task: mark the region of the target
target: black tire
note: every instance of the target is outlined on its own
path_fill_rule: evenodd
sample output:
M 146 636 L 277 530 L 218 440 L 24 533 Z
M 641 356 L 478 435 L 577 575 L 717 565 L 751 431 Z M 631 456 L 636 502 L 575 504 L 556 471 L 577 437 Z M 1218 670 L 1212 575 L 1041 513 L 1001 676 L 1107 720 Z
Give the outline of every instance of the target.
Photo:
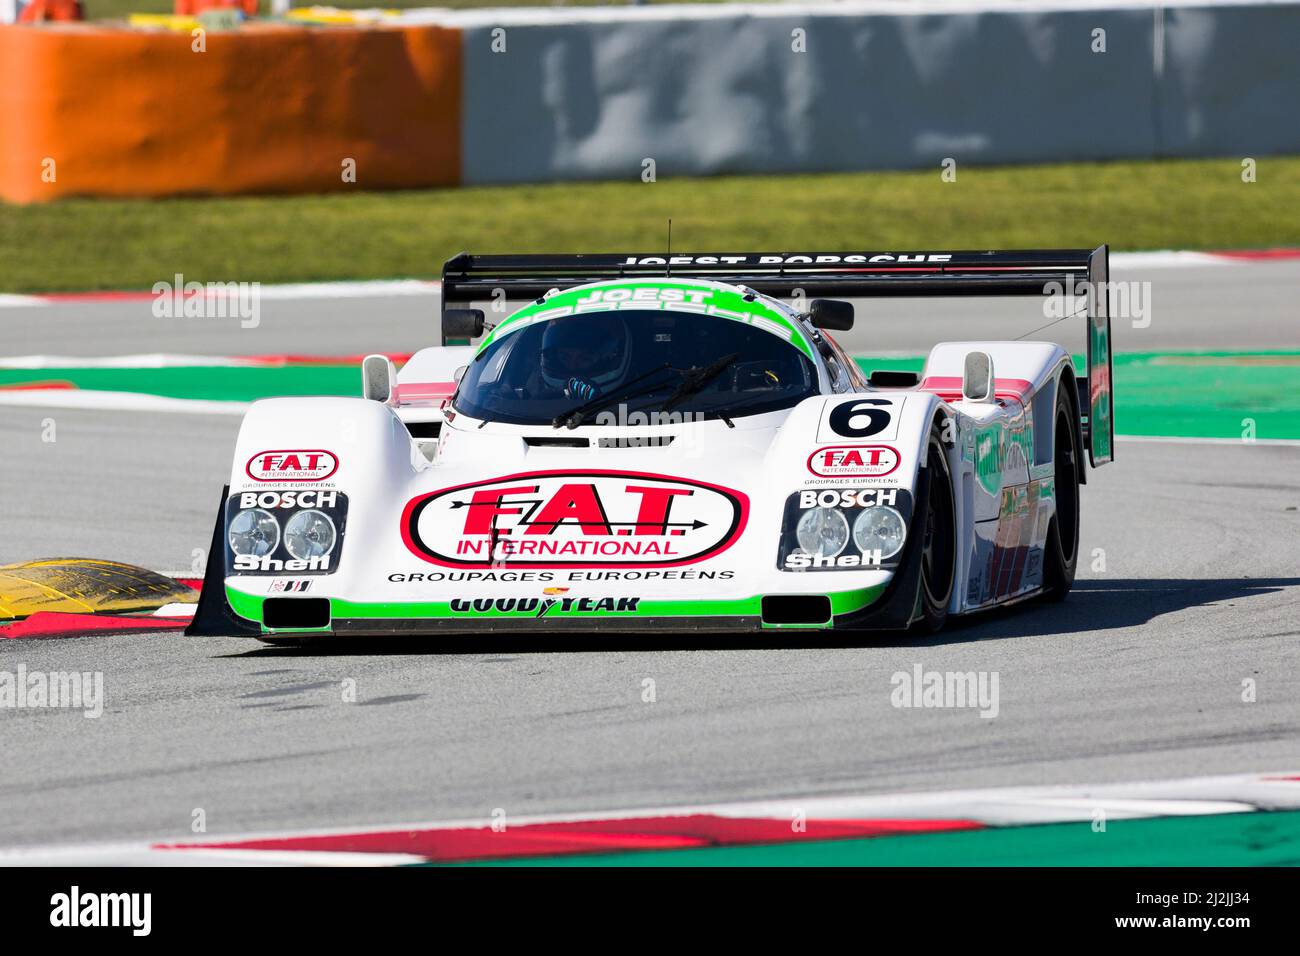
M 948 615 L 948 608 L 955 583 L 956 551 L 955 509 L 951 474 L 937 426 L 930 433 L 927 455 L 927 479 L 924 483 L 926 500 L 916 502 L 914 513 L 924 513 L 923 536 L 917 559 L 920 565 L 918 600 L 921 612 L 917 625 L 923 632 L 934 633 L 942 628 Z
M 1060 601 L 1069 593 L 1075 578 L 1078 554 L 1080 519 L 1079 471 L 1081 450 L 1078 419 L 1063 383 L 1058 386 L 1055 420 L 1054 448 L 1056 513 L 1049 524 L 1044 557 L 1044 600 Z

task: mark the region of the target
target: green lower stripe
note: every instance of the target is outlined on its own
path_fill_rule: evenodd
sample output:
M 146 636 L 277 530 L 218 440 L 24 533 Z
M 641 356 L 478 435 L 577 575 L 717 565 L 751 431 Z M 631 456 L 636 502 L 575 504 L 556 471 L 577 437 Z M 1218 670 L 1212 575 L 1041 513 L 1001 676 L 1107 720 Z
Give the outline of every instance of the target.
M 772 845 L 687 849 L 531 858 L 466 864 L 489 866 L 1081 866 L 1300 866 L 1300 810 L 1108 821 L 1104 832 L 1095 832 L 1091 821 L 829 841 L 793 841 Z
M 535 611 L 520 613 L 506 611 L 460 612 L 452 610 L 449 602 L 357 602 L 331 597 L 331 616 L 340 619 L 392 619 L 505 618 L 526 619 L 538 616 Z M 634 617 L 703 617 L 758 616 L 761 612 L 761 595 L 739 599 L 661 600 L 640 601 Z M 850 613 L 866 607 L 875 601 L 884 589 L 884 585 L 829 594 L 833 616 Z M 258 622 L 262 621 L 262 604 L 265 598 L 226 587 L 227 600 L 232 610 L 241 617 Z M 557 604 L 546 616 L 551 617 L 588 618 L 609 616 L 607 612 L 569 610 L 564 612 Z

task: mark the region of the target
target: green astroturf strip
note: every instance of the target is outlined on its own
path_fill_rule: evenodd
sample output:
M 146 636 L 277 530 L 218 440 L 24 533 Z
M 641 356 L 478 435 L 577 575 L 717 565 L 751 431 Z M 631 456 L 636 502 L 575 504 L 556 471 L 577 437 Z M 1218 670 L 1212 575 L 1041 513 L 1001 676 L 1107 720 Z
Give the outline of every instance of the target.
M 486 866 L 1082 866 L 1300 866 L 1300 810 L 1108 821 L 1105 832 L 1094 832 L 1091 821 L 826 841 L 792 841 L 773 845 L 699 848 L 531 858 L 468 864 Z
M 1254 438 L 1300 440 L 1300 351 L 1269 352 L 1129 353 L 1114 357 L 1116 432 L 1120 435 L 1240 438 L 1254 422 Z M 314 365 L 277 367 L 216 367 L 145 369 L 74 369 L 0 370 L 0 385 L 64 381 L 85 389 L 143 392 L 179 398 L 245 401 L 278 395 L 359 395 L 360 374 L 355 366 Z M 924 360 L 920 357 L 858 358 L 863 368 L 920 371 Z
M 127 369 L 117 368 L 90 368 L 22 370 L 0 370 L 0 386 L 29 382 L 68 382 L 82 389 L 147 393 L 172 398 L 232 401 L 247 401 L 276 396 L 343 395 L 360 397 L 361 379 L 359 365 L 290 365 L 281 367 L 228 367 L 216 366 Z
M 1119 435 L 1195 437 L 1240 439 L 1252 420 L 1256 439 L 1300 439 L 1300 351 L 1236 352 L 1124 353 L 1113 358 L 1115 430 Z M 921 371 L 924 358 L 863 358 L 856 359 L 866 369 Z M 1083 356 L 1074 356 L 1076 369 L 1085 369 Z

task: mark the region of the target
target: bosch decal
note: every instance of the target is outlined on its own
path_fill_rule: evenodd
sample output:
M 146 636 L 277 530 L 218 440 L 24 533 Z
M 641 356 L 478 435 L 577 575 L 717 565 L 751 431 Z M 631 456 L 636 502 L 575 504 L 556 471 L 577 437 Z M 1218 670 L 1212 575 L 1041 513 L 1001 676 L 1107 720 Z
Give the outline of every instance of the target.
M 343 492 L 323 488 L 287 491 L 255 491 L 234 493 L 227 500 L 224 517 L 226 574 L 276 575 L 291 574 L 329 574 L 337 569 L 346 531 L 347 497 Z M 309 582 L 278 578 L 270 584 L 272 592 L 308 590 Z
M 439 490 L 409 500 L 400 519 L 403 539 L 410 552 L 430 563 L 452 567 L 662 567 L 688 564 L 714 557 L 729 548 L 745 530 L 750 501 L 743 492 L 695 480 L 637 472 L 592 470 L 528 472 Z
M 288 450 L 270 450 L 259 452 L 248 460 L 245 471 L 249 478 L 261 482 L 297 482 L 322 481 L 332 476 L 338 468 L 339 460 L 332 452 L 322 449 L 292 449 Z
M 912 498 L 907 490 L 892 488 L 832 488 L 804 490 L 790 495 L 786 501 L 777 560 L 777 569 L 794 572 L 850 570 L 883 570 L 896 568 L 902 557 L 902 548 L 912 511 Z
M 807 460 L 807 468 L 813 474 L 825 477 L 882 477 L 890 474 L 898 468 L 901 458 L 897 450 L 887 445 L 843 445 L 822 447 L 813 452 Z

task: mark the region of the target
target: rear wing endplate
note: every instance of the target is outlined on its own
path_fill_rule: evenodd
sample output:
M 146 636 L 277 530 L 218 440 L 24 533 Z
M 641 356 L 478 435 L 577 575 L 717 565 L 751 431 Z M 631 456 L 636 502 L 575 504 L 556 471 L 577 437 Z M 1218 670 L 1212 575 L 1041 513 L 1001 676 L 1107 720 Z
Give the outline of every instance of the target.
M 442 276 L 443 309 L 488 302 L 491 312 L 504 313 L 508 302 L 536 299 L 551 291 L 609 279 L 678 277 L 710 279 L 748 287 L 763 294 L 785 299 L 819 296 L 864 297 L 891 296 L 935 296 L 1078 295 L 1086 283 L 1087 321 L 1087 408 L 1079 410 L 1092 465 L 1097 466 L 1113 459 L 1113 437 L 1108 268 L 1108 248 L 1104 244 L 1095 249 L 937 252 L 622 254 L 530 255 L 456 255 L 445 263 Z

